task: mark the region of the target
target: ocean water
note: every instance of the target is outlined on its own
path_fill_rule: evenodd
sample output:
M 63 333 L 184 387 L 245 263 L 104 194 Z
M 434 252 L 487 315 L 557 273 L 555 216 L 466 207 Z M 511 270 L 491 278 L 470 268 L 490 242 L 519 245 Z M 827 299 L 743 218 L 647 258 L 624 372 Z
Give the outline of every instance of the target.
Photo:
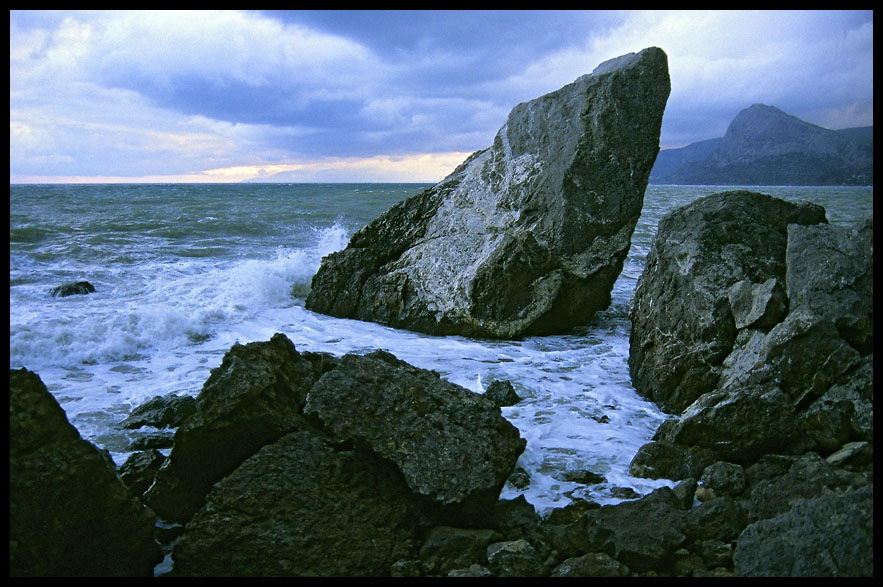
M 649 186 L 624 270 L 614 287 L 612 305 L 591 322 L 563 335 L 528 338 L 520 341 L 486 341 L 456 336 L 434 337 L 358 321 L 333 318 L 305 310 L 303 301 L 322 256 L 344 247 L 353 233 L 398 201 L 428 186 L 421 184 L 218 184 L 10 185 L 10 368 L 26 367 L 38 373 L 83 436 L 111 453 L 117 465 L 126 461 L 129 442 L 153 430 L 125 431 L 117 427 L 134 407 L 158 394 L 196 395 L 231 344 L 267 340 L 276 332 L 286 333 L 298 349 L 339 354 L 384 349 L 417 366 L 438 371 L 444 378 L 480 393 L 495 379 L 510 379 L 523 401 L 502 411 L 528 442 L 518 464 L 530 475 L 530 484 L 522 489 L 506 484 L 500 497 L 510 499 L 522 494 L 543 514 L 581 498 L 608 504 L 641 494 L 675 481 L 632 478 L 628 473 L 629 461 L 668 416 L 633 391 L 628 371 L 628 307 L 659 220 L 667 212 L 696 198 L 733 188 L 718 186 Z M 754 187 L 746 189 L 824 205 L 832 223 L 845 223 L 872 214 L 873 189 L 869 187 Z M 52 299 L 50 289 L 64 282 L 91 281 L 96 293 Z M 606 482 L 588 486 L 564 480 L 566 471 L 589 470 L 605 476 Z

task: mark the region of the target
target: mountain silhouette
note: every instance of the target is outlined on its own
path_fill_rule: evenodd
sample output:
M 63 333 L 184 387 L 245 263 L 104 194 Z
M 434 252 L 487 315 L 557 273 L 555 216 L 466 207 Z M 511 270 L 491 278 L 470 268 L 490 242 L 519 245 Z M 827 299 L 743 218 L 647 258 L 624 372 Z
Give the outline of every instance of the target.
M 717 185 L 871 185 L 873 181 L 873 127 L 857 127 L 838 131 L 822 128 L 788 114 L 773 106 L 755 104 L 740 112 L 729 125 L 724 137 L 697 142 L 683 148 L 661 150 L 650 176 L 650 184 Z

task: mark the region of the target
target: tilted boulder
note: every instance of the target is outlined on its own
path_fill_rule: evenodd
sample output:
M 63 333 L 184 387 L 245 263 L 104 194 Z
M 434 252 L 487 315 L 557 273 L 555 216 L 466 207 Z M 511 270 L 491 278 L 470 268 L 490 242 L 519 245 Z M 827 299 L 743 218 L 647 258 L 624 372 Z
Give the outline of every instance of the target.
M 353 236 L 347 248 L 324 258 L 306 302 L 307 309 L 335 316 L 360 319 L 428 333 L 507 338 L 561 332 L 585 322 L 609 304 L 611 287 L 620 273 L 642 205 L 649 173 L 658 152 L 661 118 L 670 90 L 666 54 L 656 47 L 601 63 L 593 72 L 556 91 L 515 107 L 489 148 L 476 152 L 439 184 L 396 205 Z
M 10 370 L 10 574 L 16 576 L 152 576 L 154 566 L 163 559 L 160 547 L 153 537 L 154 515 L 133 497 L 120 480 L 109 456 L 84 439 L 68 421 L 64 412 L 36 374 L 25 369 Z

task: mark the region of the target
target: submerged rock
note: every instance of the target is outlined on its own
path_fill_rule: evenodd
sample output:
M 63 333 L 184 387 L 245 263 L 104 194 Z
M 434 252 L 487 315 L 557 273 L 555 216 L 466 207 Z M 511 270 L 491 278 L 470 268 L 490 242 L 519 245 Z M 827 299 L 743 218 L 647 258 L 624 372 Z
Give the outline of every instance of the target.
M 324 258 L 306 302 L 307 309 L 336 316 L 361 319 L 429 333 L 507 338 L 561 332 L 585 322 L 609 304 L 611 287 L 620 273 L 641 208 L 648 175 L 657 155 L 661 118 L 670 89 L 666 55 L 656 47 L 608 61 L 563 88 L 514 108 L 490 148 L 474 153 L 440 184 L 396 205 L 353 236 L 347 248 Z
M 153 538 L 153 513 L 132 497 L 117 475 L 110 457 L 82 438 L 37 375 L 25 369 L 10 370 L 10 574 L 16 576 L 152 576 L 153 567 L 163 559 L 159 545 Z
M 96 291 L 93 285 L 86 281 L 84 281 L 67 283 L 56 287 L 49 291 L 52 297 L 64 297 L 72 295 L 86 295 Z

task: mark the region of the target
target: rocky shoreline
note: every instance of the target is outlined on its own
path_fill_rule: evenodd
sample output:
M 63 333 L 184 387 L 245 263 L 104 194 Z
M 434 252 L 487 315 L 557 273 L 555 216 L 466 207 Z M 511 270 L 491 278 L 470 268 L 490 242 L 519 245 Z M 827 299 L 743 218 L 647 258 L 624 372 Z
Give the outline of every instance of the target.
M 153 449 L 136 453 L 117 471 L 108 457 L 79 436 L 35 373 L 11 370 L 11 573 L 16 576 L 146 576 L 162 558 L 159 544 L 174 560 L 173 576 L 866 576 L 873 574 L 872 365 L 872 229 L 870 221 L 846 228 L 829 226 L 818 206 L 789 204 L 762 194 L 731 192 L 710 196 L 669 214 L 661 224 L 633 302 L 632 364 L 636 388 L 674 413 L 631 463 L 635 475 L 681 480 L 638 499 L 604 507 L 582 500 L 541 519 L 524 499 L 498 501 L 499 493 L 525 444 L 491 399 L 468 391 L 379 350 L 364 356 L 299 352 L 285 336 L 231 348 L 194 401 L 162 397 L 133 412 L 126 425 L 177 426 L 169 458 Z M 664 366 L 670 375 L 645 375 Z M 682 331 L 666 336 L 673 324 Z
M 754 192 L 726 192 L 702 198 L 663 217 L 632 301 L 629 368 L 636 391 L 672 415 L 630 463 L 633 476 L 677 480 L 677 484 L 606 507 L 582 499 L 541 519 L 526 499 L 498 500 L 505 482 L 531 483 L 515 466 L 527 443 L 499 409 L 521 400 L 504 381 L 479 395 L 379 350 L 363 355 L 302 352 L 284 335 L 230 348 L 195 398 L 159 397 L 136 409 L 120 426 L 161 428 L 117 470 L 108 455 L 82 439 L 37 374 L 24 369 L 10 371 L 11 449 L 11 574 L 15 576 L 150 576 L 166 553 L 175 561 L 170 576 L 638 576 L 870 576 L 873 571 L 873 259 L 871 219 L 846 228 L 830 226 L 820 205 L 792 203 Z M 641 210 L 670 85 L 665 54 L 656 47 L 609 61 L 562 89 L 516 107 L 490 148 L 474 154 L 436 187 L 398 204 L 355 235 L 346 249 L 324 258 L 305 305 L 316 311 L 430 333 L 508 338 L 567 331 L 608 305 Z M 575 482 L 590 485 L 604 479 L 590 471 L 567 472 Z

